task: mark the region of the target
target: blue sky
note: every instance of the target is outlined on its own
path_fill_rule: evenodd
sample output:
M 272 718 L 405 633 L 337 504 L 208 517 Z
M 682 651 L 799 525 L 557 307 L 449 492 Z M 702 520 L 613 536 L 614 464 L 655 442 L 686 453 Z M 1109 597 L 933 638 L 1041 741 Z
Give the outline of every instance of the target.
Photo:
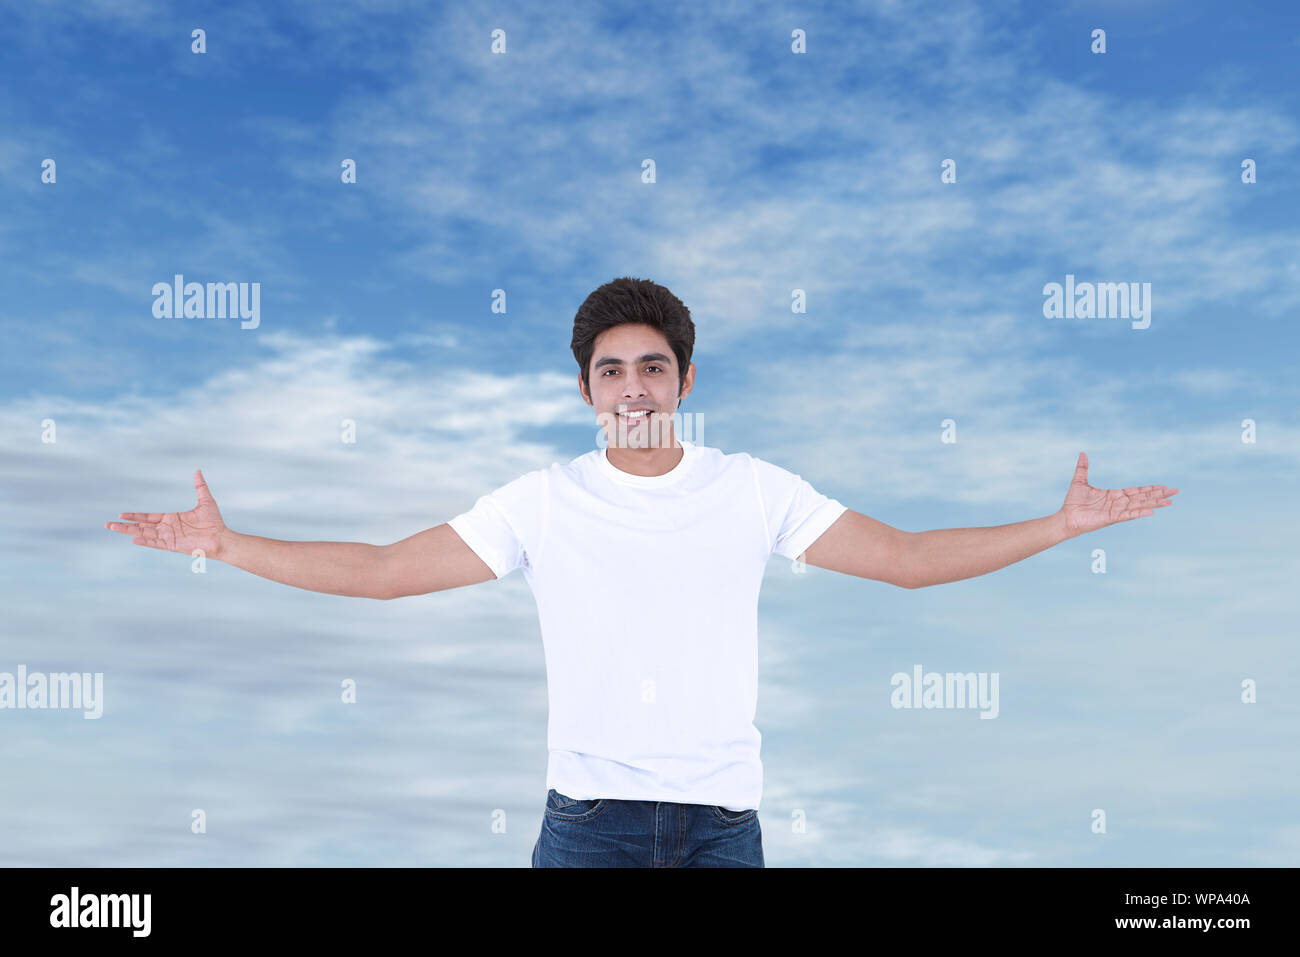
M 569 347 L 573 314 L 591 289 L 620 274 L 656 279 L 687 302 L 696 324 L 696 386 L 684 410 L 704 414 L 704 444 L 775 461 L 856 510 L 909 530 L 1017 522 L 1057 510 L 1081 450 L 1097 487 L 1164 484 L 1181 489 L 1172 508 L 1075 539 L 989 576 L 912 592 L 773 559 L 760 603 L 760 697 L 765 783 L 761 814 L 768 865 L 1297 865 L 1299 858 L 1295 625 L 1300 183 L 1297 179 L 1300 14 L 1278 3 L 949 3 L 434 6 L 393 2 L 177 5 L 106 0 L 81 6 L 0 4 L 0 282 L 0 512 L 5 530 L 0 671 L 103 671 L 106 715 L 0 710 L 0 761 L 14 769 L 0 795 L 0 864 L 526 866 L 540 820 L 547 758 L 545 674 L 535 607 L 522 576 L 387 604 L 294 590 L 215 562 L 196 576 L 184 557 L 141 548 L 102 528 L 122 510 L 188 510 L 199 467 L 233 529 L 274 538 L 390 542 L 445 521 L 512 477 L 591 450 L 596 430 Z M 890 708 L 890 675 L 924 669 L 1000 673 L 1000 716 Z M 261 324 L 153 317 L 153 283 L 186 279 L 261 283 Z M 1151 282 L 1153 321 L 1045 319 L 1042 288 L 1070 274 L 1082 281 Z M 341 677 L 358 680 L 358 704 L 338 704 Z M 342 418 L 358 421 L 356 445 L 338 441 Z M 207 811 L 208 833 L 190 833 L 192 809 Z M 193 28 L 206 29 L 207 53 L 189 52 Z M 791 290 L 807 291 L 808 313 L 791 313 Z M 357 183 L 340 183 L 342 159 L 357 161 Z M 1258 703 L 1240 702 L 1242 680 L 1258 682 Z M 957 420 L 957 444 L 939 442 L 945 418 Z M 1106 29 L 1107 52 L 1090 53 L 1092 29 Z M 807 32 L 807 54 L 790 52 L 793 29 Z M 1091 573 L 1094 548 L 1106 549 L 1107 574 Z M 1107 834 L 1091 832 L 1093 809 L 1107 811 Z M 957 162 L 957 182 L 939 182 L 944 159 Z M 1241 182 L 1242 159 L 1257 163 L 1257 183 Z

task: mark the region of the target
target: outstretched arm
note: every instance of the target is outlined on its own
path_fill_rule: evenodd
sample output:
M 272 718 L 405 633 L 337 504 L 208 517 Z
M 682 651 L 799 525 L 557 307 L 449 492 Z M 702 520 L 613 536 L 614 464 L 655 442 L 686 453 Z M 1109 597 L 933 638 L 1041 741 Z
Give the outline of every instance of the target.
M 494 579 L 492 571 L 446 523 L 383 547 L 360 542 L 285 541 L 238 533 L 227 527 L 200 471 L 193 476 L 198 505 L 184 513 L 120 513 L 121 521 L 104 523 L 106 529 L 131 536 L 133 544 L 188 554 L 200 549 L 207 558 L 219 560 L 269 580 L 320 593 L 385 600 L 461 587 Z
M 807 564 L 909 588 L 918 588 L 979 576 L 1010 565 L 1065 540 L 1108 525 L 1154 514 L 1154 510 L 1172 504 L 1170 499 L 1179 489 L 1158 485 L 1107 490 L 1091 487 L 1087 481 L 1088 458 L 1081 452 L 1063 506 L 1053 515 L 1000 526 L 941 529 L 914 533 L 902 531 L 851 510 L 844 513 L 803 555 Z

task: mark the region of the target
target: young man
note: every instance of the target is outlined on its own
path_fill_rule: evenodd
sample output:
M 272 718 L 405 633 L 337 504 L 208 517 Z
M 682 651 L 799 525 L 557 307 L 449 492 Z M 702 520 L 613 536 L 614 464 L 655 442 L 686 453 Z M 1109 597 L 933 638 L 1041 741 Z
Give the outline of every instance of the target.
M 188 513 L 124 513 L 107 528 L 133 536 L 136 544 L 188 553 L 194 549 L 263 577 L 319 592 L 387 599 L 475 584 L 521 569 L 537 601 L 545 654 L 549 697 L 547 796 L 533 866 L 764 866 L 758 810 L 762 785 L 759 732 L 754 725 L 757 689 L 757 599 L 765 565 L 772 555 L 911 589 L 986 574 L 1088 530 L 1154 513 L 1178 491 L 1161 486 L 1098 491 L 1086 482 L 1087 459 L 1081 454 L 1063 506 L 1055 514 L 1009 525 L 908 533 L 871 519 L 819 493 L 800 476 L 759 458 L 678 440 L 674 415 L 694 384 L 694 327 L 688 310 L 668 289 L 647 280 L 619 278 L 596 289 L 577 311 L 571 346 L 579 367 L 579 392 L 604 429 L 605 447 L 518 477 L 443 524 L 387 546 L 332 542 L 284 542 L 235 533 L 225 526 L 200 473 L 194 475 L 199 505 Z

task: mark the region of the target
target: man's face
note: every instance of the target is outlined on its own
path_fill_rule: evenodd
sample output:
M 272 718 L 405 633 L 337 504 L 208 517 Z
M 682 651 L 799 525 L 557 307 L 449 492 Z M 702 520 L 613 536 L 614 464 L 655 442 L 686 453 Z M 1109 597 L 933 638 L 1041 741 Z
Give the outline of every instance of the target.
M 589 372 L 590 394 L 582 390 L 581 378 L 579 384 L 584 400 L 595 409 L 599 424 L 605 429 L 609 446 L 637 448 L 657 447 L 672 448 L 674 444 L 672 417 L 680 401 L 692 389 L 695 365 L 690 364 L 683 385 L 682 396 L 678 396 L 679 371 L 674 354 L 665 336 L 653 327 L 638 323 L 624 323 L 606 330 L 595 339 Z M 638 415 L 636 410 L 649 410 Z

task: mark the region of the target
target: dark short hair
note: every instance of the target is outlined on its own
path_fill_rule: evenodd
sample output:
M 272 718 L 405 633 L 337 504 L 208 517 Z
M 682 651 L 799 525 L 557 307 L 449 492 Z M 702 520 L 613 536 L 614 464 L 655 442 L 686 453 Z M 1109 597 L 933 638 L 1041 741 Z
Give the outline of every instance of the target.
M 644 323 L 657 329 L 665 336 L 676 358 L 679 370 L 679 398 L 684 384 L 684 377 L 692 356 L 695 333 L 689 309 L 669 289 L 650 280 L 620 277 L 600 286 L 587 297 L 575 315 L 571 347 L 580 368 L 584 387 L 590 395 L 589 371 L 595 340 L 599 334 L 615 326 L 626 323 Z

